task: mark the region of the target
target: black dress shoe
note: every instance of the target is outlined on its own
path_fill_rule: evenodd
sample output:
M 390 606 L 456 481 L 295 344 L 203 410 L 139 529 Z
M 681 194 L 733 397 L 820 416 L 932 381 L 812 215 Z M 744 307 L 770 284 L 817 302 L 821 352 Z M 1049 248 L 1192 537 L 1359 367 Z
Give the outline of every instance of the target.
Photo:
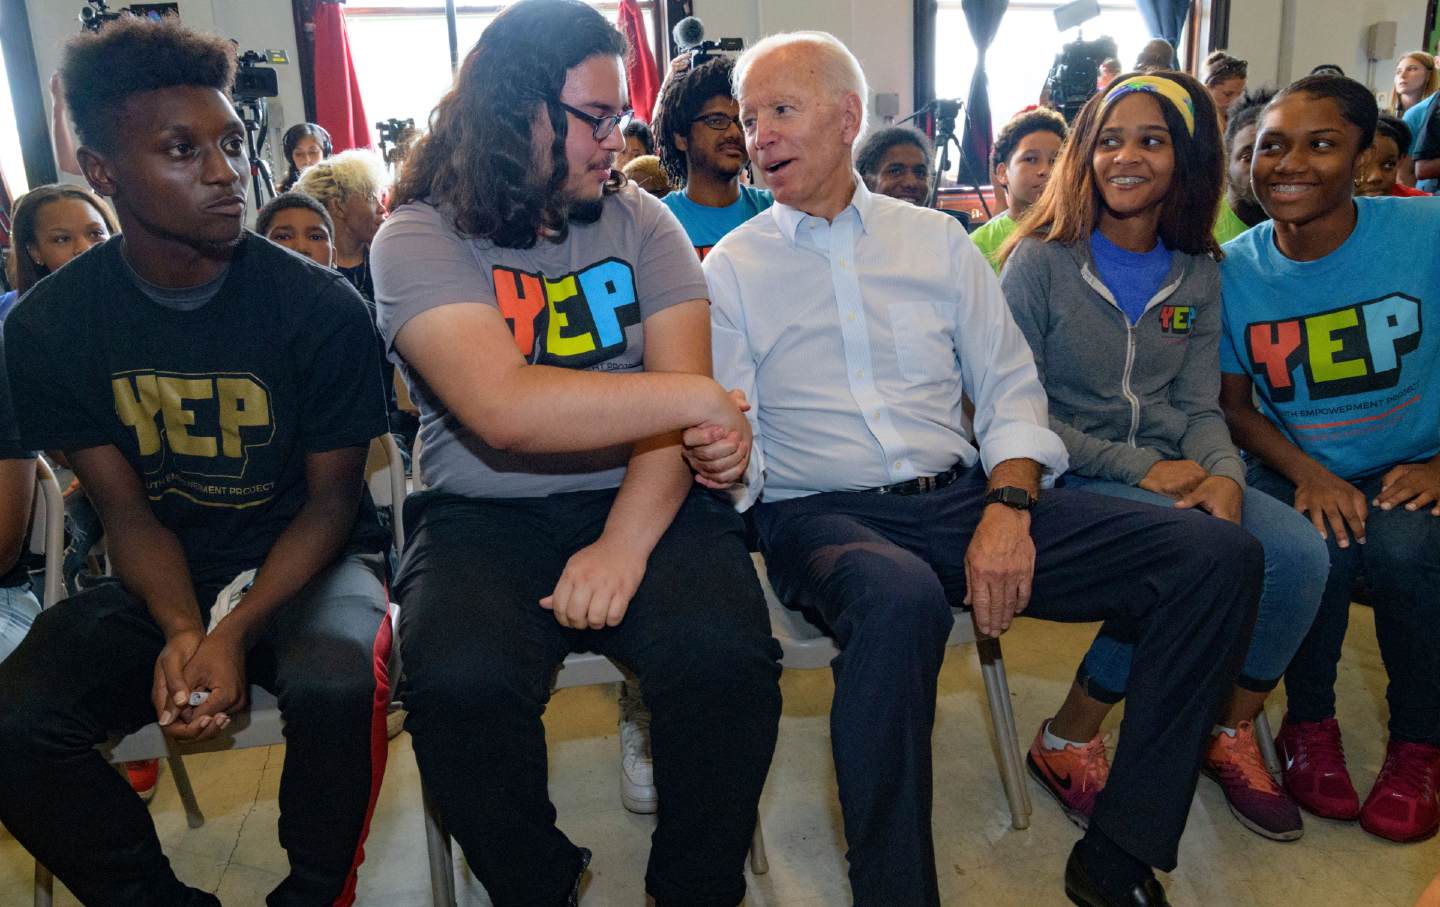
M 1171 907 L 1160 881 L 1152 877 L 1136 884 L 1125 898 L 1116 900 L 1107 896 L 1091 878 L 1082 860 L 1072 851 L 1066 866 L 1065 879 L 1065 892 L 1073 903 L 1082 907 Z

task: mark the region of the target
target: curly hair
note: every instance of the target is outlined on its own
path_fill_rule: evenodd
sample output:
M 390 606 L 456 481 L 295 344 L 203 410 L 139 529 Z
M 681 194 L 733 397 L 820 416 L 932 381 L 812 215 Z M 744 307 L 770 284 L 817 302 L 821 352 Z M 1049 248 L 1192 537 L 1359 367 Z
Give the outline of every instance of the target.
M 280 193 L 264 205 L 257 214 L 254 231 L 262 236 L 267 236 L 272 221 L 276 214 L 284 210 L 301 208 L 314 212 L 321 220 L 328 235 L 333 239 L 335 232 L 332 218 L 323 204 L 311 196 L 298 191 Z
M 37 225 L 40 211 L 51 202 L 69 198 L 89 204 L 100 216 L 109 234 L 113 236 L 119 233 L 119 226 L 108 204 L 90 189 L 70 184 L 48 184 L 36 187 L 15 200 L 11 210 L 11 248 L 5 268 L 7 279 L 12 287 L 22 294 L 50 272 L 46 266 L 34 262 L 27 252 L 27 247 L 37 242 Z
M 234 81 L 236 62 L 235 46 L 226 39 L 185 28 L 174 19 L 153 20 L 127 16 L 106 25 L 100 32 L 76 35 L 67 42 L 61 67 L 65 98 L 82 144 L 107 154 L 118 148 L 128 97 L 138 93 L 179 86 L 196 86 L 228 93 Z
M 1261 112 L 1273 99 L 1276 93 L 1275 88 L 1264 87 L 1257 89 L 1247 90 L 1231 104 L 1224 134 L 1225 144 L 1228 152 L 1240 131 L 1256 123 Z
M 686 153 L 678 148 L 675 141 L 677 136 L 688 138 L 694 119 L 711 99 L 717 97 L 734 98 L 731 80 L 735 61 L 724 57 L 717 57 L 667 79 L 657 100 L 652 129 L 656 145 L 656 153 L 673 186 L 684 187 L 688 178 L 688 163 Z
M 344 151 L 314 165 L 302 172 L 293 190 L 304 194 L 327 206 L 331 204 L 338 206 L 355 197 L 379 197 L 386 187 L 387 178 L 383 162 L 376 153 L 368 149 L 356 148 Z
M 997 168 L 1002 164 L 1008 164 L 1010 158 L 1023 140 L 1028 136 L 1037 132 L 1048 131 L 1058 136 L 1062 143 L 1067 139 L 1068 129 L 1062 114 L 1050 108 L 1039 107 L 1016 115 L 1001 128 L 992 151 L 992 167 Z
M 1217 212 L 1223 186 L 1224 164 L 1216 108 L 1207 89 L 1192 76 L 1178 71 L 1158 70 L 1148 75 L 1174 82 L 1188 94 L 1193 104 L 1193 134 L 1173 102 L 1164 95 L 1153 93 L 1173 142 L 1174 170 L 1169 190 L 1162 201 L 1158 232 L 1166 247 L 1188 254 L 1207 254 L 1218 261 L 1224 256 L 1212 234 L 1214 215 L 1196 216 L 1196 212 Z M 1000 249 L 999 256 L 1003 262 L 1026 237 L 1069 244 L 1086 240 L 1099 223 L 1104 203 L 1092 163 L 1110 109 L 1111 95 L 1138 72 L 1119 76 L 1108 91 L 1094 94 L 1075 119 L 1068 142 L 1040 199 L 1032 206 Z
M 856 152 L 855 159 L 856 170 L 868 181 L 878 174 L 882 160 L 887 152 L 898 145 L 907 144 L 914 146 L 922 152 L 925 160 L 925 167 L 927 171 L 933 166 L 933 147 L 928 137 L 916 129 L 906 126 L 891 126 L 880 129 L 868 136 Z
M 569 171 L 565 148 L 570 119 L 559 101 L 569 70 L 595 55 L 625 57 L 626 40 L 604 16 L 580 0 L 522 0 L 507 7 L 485 30 L 468 54 L 451 89 L 444 95 L 430 116 L 430 130 L 413 149 L 396 188 L 394 205 L 423 200 L 451 212 L 457 231 L 508 248 L 532 248 L 541 234 L 558 243 L 567 237 L 571 211 L 564 190 Z M 545 114 L 554 137 L 549 146 L 550 172 L 545 184 L 536 186 L 532 123 L 538 112 Z M 624 176 L 614 171 L 605 191 L 614 192 L 623 184 Z

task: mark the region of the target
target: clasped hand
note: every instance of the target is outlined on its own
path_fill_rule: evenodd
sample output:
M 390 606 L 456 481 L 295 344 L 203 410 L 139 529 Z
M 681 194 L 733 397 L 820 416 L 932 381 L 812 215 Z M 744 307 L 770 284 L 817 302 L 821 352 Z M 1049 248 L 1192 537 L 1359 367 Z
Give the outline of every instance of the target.
M 242 641 L 223 630 L 223 624 L 209 635 L 198 629 L 178 631 L 169 637 L 156 662 L 152 690 L 152 702 L 163 732 L 173 739 L 190 742 L 209 739 L 219 734 L 230 722 L 232 714 L 246 706 L 245 649 Z M 190 706 L 191 694 L 204 691 L 208 695 L 201 704 Z
M 619 626 L 643 577 L 648 558 L 638 557 L 621 545 L 612 545 L 603 537 L 575 553 L 567 562 L 553 592 L 539 601 L 540 606 L 551 611 L 561 626 L 573 629 L 596 629 Z
M 743 415 L 751 409 L 744 392 L 734 388 L 724 398 L 724 403 L 710 420 L 685 430 L 682 434 L 683 451 L 686 461 L 696 473 L 696 481 L 704 487 L 722 490 L 732 485 L 744 476 L 749 460 L 753 438 L 749 420 Z

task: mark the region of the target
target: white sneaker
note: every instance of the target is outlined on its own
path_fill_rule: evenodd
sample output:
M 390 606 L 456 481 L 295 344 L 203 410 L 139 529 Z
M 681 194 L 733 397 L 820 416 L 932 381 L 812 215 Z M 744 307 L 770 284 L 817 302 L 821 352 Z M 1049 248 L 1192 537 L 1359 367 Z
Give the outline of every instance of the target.
M 619 737 L 622 755 L 620 785 L 622 803 L 628 811 L 640 814 L 652 814 L 658 810 L 658 794 L 654 785 L 653 764 L 650 745 L 650 730 L 651 714 L 643 702 L 637 681 L 631 680 L 621 683 L 620 700 Z

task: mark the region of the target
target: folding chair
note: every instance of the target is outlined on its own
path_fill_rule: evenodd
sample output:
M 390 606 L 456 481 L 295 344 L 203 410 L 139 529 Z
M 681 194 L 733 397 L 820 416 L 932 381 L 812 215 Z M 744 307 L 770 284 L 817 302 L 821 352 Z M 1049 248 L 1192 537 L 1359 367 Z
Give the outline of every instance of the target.
M 181 758 L 182 755 L 235 750 L 284 743 L 283 724 L 275 695 L 253 684 L 249 690 L 249 707 L 234 716 L 224 732 L 212 739 L 196 743 L 177 743 L 165 737 L 158 723 L 149 724 L 131 734 L 103 743 L 99 748 L 110 763 L 118 765 L 126 762 L 162 758 L 166 759 L 184 807 L 189 828 L 199 828 L 205 821 Z M 388 465 L 388 486 L 391 501 L 403 501 L 405 496 L 405 472 L 399 449 L 388 432 L 371 443 L 380 445 Z M 34 907 L 51 907 L 53 900 L 53 876 L 36 861 Z M 50 557 L 47 549 L 47 607 L 59 599 L 60 562 L 63 557 L 63 542 L 55 561 L 55 600 L 50 598 Z M 392 507 L 392 539 L 398 550 L 403 543 L 403 519 L 400 507 Z M 59 524 L 63 526 L 63 502 Z M 391 618 L 393 622 L 395 609 L 391 606 Z

